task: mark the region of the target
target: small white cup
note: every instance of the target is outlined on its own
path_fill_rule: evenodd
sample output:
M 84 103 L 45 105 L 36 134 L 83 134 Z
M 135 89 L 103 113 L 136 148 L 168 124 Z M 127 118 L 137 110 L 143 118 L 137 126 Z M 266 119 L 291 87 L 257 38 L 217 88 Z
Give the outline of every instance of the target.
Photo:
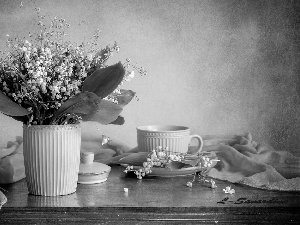
M 192 139 L 195 138 L 198 140 L 198 144 L 197 151 L 200 152 L 203 146 L 203 142 L 202 138 L 198 135 L 190 135 L 190 129 L 184 126 L 170 125 L 150 125 L 148 126 L 143 126 L 137 127 L 137 137 L 138 147 L 140 151 L 149 152 L 156 149 L 160 146 L 164 149 L 167 148 L 170 153 L 186 153 Z

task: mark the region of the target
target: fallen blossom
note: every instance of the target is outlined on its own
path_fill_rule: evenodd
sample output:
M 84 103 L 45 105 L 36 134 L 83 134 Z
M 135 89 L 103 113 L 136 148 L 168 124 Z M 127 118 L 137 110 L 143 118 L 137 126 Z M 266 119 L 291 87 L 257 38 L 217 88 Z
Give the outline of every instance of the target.
M 211 179 L 210 181 L 211 183 L 211 188 L 213 188 L 213 189 L 217 187 L 217 185 L 216 185 L 214 180 Z
M 110 138 L 105 135 L 102 135 L 102 145 L 104 145 L 111 141 Z
M 235 191 L 233 188 L 232 190 L 230 186 L 227 186 L 225 190 L 224 188 L 223 191 L 226 193 L 232 194 L 236 192 Z
M 192 187 L 192 182 L 187 182 L 187 184 L 186 184 L 188 187 Z

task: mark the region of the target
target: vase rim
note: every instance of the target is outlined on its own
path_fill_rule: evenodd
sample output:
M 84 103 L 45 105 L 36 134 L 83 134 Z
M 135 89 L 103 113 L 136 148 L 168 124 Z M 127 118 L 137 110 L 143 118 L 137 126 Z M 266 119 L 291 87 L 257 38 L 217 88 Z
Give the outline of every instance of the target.
M 23 127 L 58 127 L 67 126 L 65 127 L 70 126 L 80 126 L 80 124 L 71 124 L 57 125 L 58 124 L 52 125 L 31 125 L 23 124 Z
M 79 124 L 74 124 L 58 125 L 29 125 L 23 124 L 23 130 L 77 130 L 81 128 L 81 125 Z

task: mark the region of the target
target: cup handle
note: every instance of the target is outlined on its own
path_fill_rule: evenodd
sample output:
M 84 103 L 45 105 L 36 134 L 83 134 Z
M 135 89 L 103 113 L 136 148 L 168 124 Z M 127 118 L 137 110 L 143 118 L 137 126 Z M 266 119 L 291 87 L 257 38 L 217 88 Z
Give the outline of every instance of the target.
M 203 139 L 198 135 L 190 135 L 190 143 L 192 139 L 195 138 L 199 141 L 198 142 L 197 152 L 201 152 L 203 147 Z

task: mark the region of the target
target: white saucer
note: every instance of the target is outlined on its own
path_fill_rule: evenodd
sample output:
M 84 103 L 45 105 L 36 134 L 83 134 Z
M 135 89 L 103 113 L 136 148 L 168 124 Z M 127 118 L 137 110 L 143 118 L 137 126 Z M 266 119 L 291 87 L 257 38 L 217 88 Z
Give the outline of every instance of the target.
M 81 184 L 97 184 L 102 183 L 106 181 L 109 173 L 102 173 L 104 174 L 87 175 L 79 174 L 78 179 L 78 183 Z
M 197 167 L 187 167 L 179 169 L 171 170 L 168 168 L 153 167 L 152 166 L 151 171 L 153 171 L 145 176 L 151 176 L 168 177 L 185 176 L 193 174 L 202 170 L 201 168 Z M 143 168 L 142 166 L 133 166 L 133 169 L 136 170 Z M 130 166 L 127 164 L 119 164 L 124 167 Z

